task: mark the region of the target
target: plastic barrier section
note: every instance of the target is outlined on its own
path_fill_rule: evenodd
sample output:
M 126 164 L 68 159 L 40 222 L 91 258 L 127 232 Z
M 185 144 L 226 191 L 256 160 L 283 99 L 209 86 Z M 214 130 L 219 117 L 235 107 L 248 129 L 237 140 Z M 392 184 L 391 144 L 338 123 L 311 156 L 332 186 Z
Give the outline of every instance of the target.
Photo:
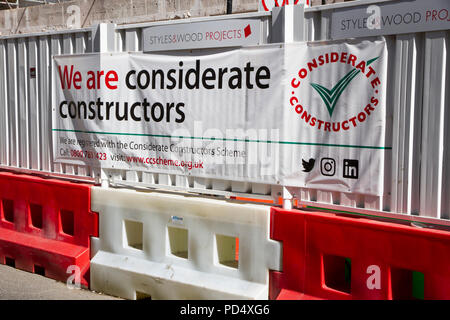
M 359 218 L 342 217 L 333 214 L 292 211 L 273 208 L 271 214 L 271 238 L 283 242 L 283 272 L 271 272 L 271 299 L 309 299 L 313 298 L 334 299 L 450 299 L 450 232 L 419 228 Z
M 60 181 L 31 176 L 0 172 L 0 263 L 5 264 L 27 271 L 36 273 L 60 281 L 66 282 L 69 277 L 75 281 L 79 278 L 81 286 L 89 287 L 90 248 L 90 236 L 98 236 L 98 216 L 90 211 L 90 185 Z
M 108 189 L 93 187 L 92 192 L 92 209 L 99 213 L 99 239 L 95 239 L 95 246 L 98 250 L 91 262 L 91 284 L 93 290 L 129 299 L 137 299 L 149 296 L 153 299 L 268 299 L 269 269 L 280 270 L 281 253 L 281 243 L 269 239 L 270 207 L 259 205 L 230 203 L 226 201 L 205 198 L 159 193 L 155 192 L 147 193 L 121 189 Z M 238 254 L 236 254 L 237 239 L 239 244 Z

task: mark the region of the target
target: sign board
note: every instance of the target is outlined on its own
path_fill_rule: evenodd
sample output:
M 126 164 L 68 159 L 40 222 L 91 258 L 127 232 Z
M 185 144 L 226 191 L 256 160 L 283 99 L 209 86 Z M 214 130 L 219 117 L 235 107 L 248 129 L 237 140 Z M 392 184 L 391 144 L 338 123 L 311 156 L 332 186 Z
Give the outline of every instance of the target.
M 112 169 L 136 170 L 225 180 L 242 181 L 379 195 L 383 192 L 383 172 L 385 119 L 386 45 L 382 40 L 346 44 L 310 45 L 306 43 L 292 44 L 287 46 L 271 45 L 228 50 L 213 54 L 189 55 L 126 53 L 54 56 L 53 97 L 53 152 L 55 161 Z
M 163 51 L 204 48 L 252 46 L 260 44 L 260 19 L 229 19 L 224 20 L 173 24 L 150 27 L 143 29 L 143 52 Z
M 337 39 L 396 34 L 423 32 L 450 29 L 450 0 L 401 0 L 400 1 L 384 2 L 374 5 L 359 6 L 335 9 L 331 15 L 331 39 Z

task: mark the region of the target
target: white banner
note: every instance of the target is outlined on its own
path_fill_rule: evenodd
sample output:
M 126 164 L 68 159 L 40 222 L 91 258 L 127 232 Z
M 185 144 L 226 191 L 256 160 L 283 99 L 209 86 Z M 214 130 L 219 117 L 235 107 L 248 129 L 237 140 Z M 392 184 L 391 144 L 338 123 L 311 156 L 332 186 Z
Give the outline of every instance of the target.
M 387 54 L 385 41 L 363 41 L 352 44 L 347 43 L 331 44 L 304 44 L 288 46 L 286 53 L 287 78 L 285 92 L 289 107 L 283 122 L 289 133 L 285 132 L 296 144 L 289 144 L 284 148 L 282 161 L 288 170 L 282 173 L 284 185 L 293 185 L 333 191 L 352 192 L 370 195 L 383 195 L 384 153 L 391 146 L 385 146 L 386 107 L 385 102 Z M 294 170 L 301 165 L 304 170 Z
M 135 170 L 239 181 L 275 184 L 379 195 L 383 192 L 382 188 L 385 117 L 385 89 L 386 51 L 384 41 L 365 42 L 354 44 L 267 46 L 232 50 L 211 54 L 182 56 L 158 54 L 126 53 L 54 56 L 53 107 L 53 147 L 55 160 L 66 163 L 89 165 L 102 168 Z

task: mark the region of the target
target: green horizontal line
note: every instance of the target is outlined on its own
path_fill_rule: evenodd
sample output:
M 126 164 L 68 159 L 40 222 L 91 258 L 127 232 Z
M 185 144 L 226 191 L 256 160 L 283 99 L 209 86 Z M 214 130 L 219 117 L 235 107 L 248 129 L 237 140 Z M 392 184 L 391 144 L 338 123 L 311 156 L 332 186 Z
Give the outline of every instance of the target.
M 186 139 L 197 140 L 220 141 L 252 142 L 257 143 L 277 144 L 298 145 L 325 146 L 332 147 L 354 148 L 367 149 L 392 150 L 392 147 L 365 146 L 357 145 L 346 145 L 334 144 L 314 143 L 304 142 L 282 141 L 260 140 L 229 138 L 202 137 L 182 136 L 165 135 L 149 134 L 127 133 L 108 132 L 86 131 L 80 130 L 58 129 L 52 129 L 52 131 L 65 132 L 72 132 L 83 133 L 96 134 L 113 135 L 136 136 L 160 137 L 163 138 L 173 138 Z

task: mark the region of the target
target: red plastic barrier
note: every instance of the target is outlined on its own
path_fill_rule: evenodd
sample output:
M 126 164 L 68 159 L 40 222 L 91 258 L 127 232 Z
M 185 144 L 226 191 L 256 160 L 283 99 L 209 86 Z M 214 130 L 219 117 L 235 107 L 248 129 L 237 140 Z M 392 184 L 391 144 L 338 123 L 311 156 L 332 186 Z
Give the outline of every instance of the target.
M 326 213 L 318 213 L 272 208 L 271 215 L 271 238 L 283 242 L 283 272 L 270 272 L 270 299 L 277 299 L 384 299 L 450 299 L 450 232 L 428 229 L 424 229 L 360 218 L 344 217 Z
M 88 185 L 5 172 L 0 172 L 0 263 L 10 265 L 23 270 L 40 274 L 53 279 L 65 282 L 70 276 L 75 274 L 73 270 L 68 271 L 68 267 L 72 265 L 79 266 L 81 273 L 81 286 L 89 287 L 90 243 L 90 236 L 98 236 L 98 215 L 90 211 L 90 186 Z

